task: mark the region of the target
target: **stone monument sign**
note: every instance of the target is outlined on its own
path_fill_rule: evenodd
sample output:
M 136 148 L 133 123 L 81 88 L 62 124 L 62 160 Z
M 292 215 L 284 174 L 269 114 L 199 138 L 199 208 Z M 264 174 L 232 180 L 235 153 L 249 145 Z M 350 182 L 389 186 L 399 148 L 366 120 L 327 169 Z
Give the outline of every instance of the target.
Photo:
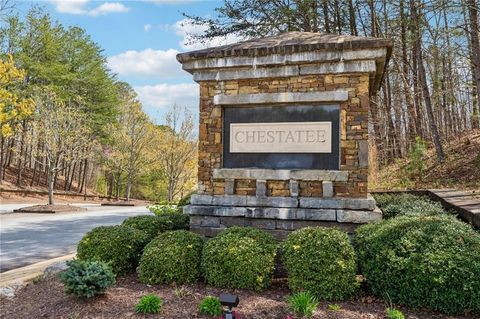
M 358 224 L 380 219 L 382 214 L 376 207 L 374 199 L 367 192 L 368 164 L 368 117 L 371 97 L 379 89 L 392 47 L 392 40 L 385 39 L 300 32 L 291 32 L 276 36 L 251 40 L 234 44 L 179 54 L 177 58 L 200 86 L 200 105 L 198 179 L 198 194 L 192 196 L 191 204 L 184 209 L 190 216 L 191 229 L 207 237 L 215 236 L 222 229 L 235 225 L 262 228 L 283 239 L 290 231 L 307 226 L 336 226 L 351 233 Z

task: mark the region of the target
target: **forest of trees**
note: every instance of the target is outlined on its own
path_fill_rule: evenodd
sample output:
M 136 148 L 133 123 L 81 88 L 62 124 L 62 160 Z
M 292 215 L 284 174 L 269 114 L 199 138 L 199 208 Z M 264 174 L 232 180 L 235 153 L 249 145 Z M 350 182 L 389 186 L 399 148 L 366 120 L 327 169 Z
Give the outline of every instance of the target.
M 186 14 L 192 23 L 208 27 L 203 34 L 191 35 L 192 41 L 203 41 L 232 34 L 245 39 L 276 34 L 289 31 L 323 32 L 340 34 L 391 38 L 394 42 L 393 52 L 381 90 L 372 102 L 371 117 L 372 147 L 377 147 L 379 165 L 389 164 L 393 159 L 407 156 L 419 137 L 433 143 L 440 162 L 445 160 L 442 142 L 455 137 L 460 133 L 479 127 L 480 83 L 479 0 L 293 0 L 289 1 L 249 0 L 225 0 L 223 5 L 217 9 L 213 17 L 207 18 Z
M 9 177 L 11 183 L 21 186 L 44 186 L 49 188 L 49 201 L 53 204 L 53 189 L 86 193 L 88 188 L 104 196 L 144 198 L 152 200 L 175 200 L 191 191 L 194 186 L 196 143 L 192 137 L 193 119 L 185 109 L 174 105 L 167 115 L 165 125 L 157 125 L 145 114 L 135 92 L 127 83 L 121 82 L 106 68 L 106 60 L 100 47 L 79 27 L 65 27 L 55 21 L 41 8 L 32 8 L 23 19 L 11 14 L 5 14 L 7 1 L 2 0 L 0 7 L 2 22 L 0 30 L 0 116 L 1 132 L 0 181 Z

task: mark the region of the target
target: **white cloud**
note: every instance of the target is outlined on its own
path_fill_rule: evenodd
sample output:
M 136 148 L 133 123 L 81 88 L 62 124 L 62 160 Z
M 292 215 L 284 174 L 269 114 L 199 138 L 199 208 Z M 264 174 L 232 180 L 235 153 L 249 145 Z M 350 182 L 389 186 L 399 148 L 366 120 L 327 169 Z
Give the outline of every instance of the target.
M 129 8 L 122 4 L 118 2 L 106 2 L 92 9 L 86 8 L 90 0 L 49 0 L 55 7 L 56 11 L 63 13 L 78 15 L 83 15 L 96 16 L 105 15 L 111 13 L 125 13 L 129 11 Z
M 76 14 L 85 14 L 86 10 L 84 9 L 85 5 L 91 0 L 71 0 L 67 1 L 63 0 L 50 0 L 51 3 L 55 5 L 55 9 L 59 12 L 61 13 Z
M 193 39 L 192 35 L 200 35 L 208 29 L 206 25 L 195 25 L 191 19 L 186 18 L 176 22 L 175 24 L 171 26 L 171 30 L 172 28 L 178 36 L 182 37 L 182 39 L 179 43 L 180 47 L 185 50 L 197 50 L 205 48 L 224 45 L 238 42 L 242 40 L 242 38 L 236 35 L 228 35 L 225 37 L 218 37 L 208 40 L 203 43 L 198 42 Z
M 128 75 L 151 76 L 170 78 L 186 75 L 185 71 L 182 70 L 181 65 L 176 59 L 177 50 L 173 49 L 169 49 L 165 51 L 148 48 L 142 51 L 130 50 L 108 58 L 108 65 L 111 70 L 123 76 Z
M 129 8 L 120 3 L 116 2 L 106 2 L 95 8 L 89 11 L 88 10 L 88 15 L 92 16 L 105 15 L 109 13 L 125 13 L 129 11 Z
M 192 83 L 185 83 L 173 84 L 161 83 L 163 84 L 140 86 L 133 87 L 138 94 L 140 100 L 145 107 L 159 109 L 166 109 L 176 104 L 182 107 L 186 107 L 192 110 L 193 114 L 196 114 L 199 101 L 199 89 L 198 84 Z
M 145 32 L 149 32 L 151 30 L 152 26 L 151 24 L 145 24 L 144 26 L 144 30 Z

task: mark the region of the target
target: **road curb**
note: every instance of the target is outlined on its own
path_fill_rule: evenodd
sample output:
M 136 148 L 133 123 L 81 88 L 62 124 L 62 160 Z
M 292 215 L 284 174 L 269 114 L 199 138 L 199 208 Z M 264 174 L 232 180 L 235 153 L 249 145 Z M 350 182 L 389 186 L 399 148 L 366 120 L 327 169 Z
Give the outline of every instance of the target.
M 32 279 L 40 275 L 42 275 L 47 267 L 55 263 L 64 261 L 69 260 L 74 258 L 76 254 L 67 255 L 51 259 L 40 262 L 26 266 L 14 269 L 1 273 L 0 274 L 0 288 L 8 287 L 13 285 L 16 286 L 20 286 Z

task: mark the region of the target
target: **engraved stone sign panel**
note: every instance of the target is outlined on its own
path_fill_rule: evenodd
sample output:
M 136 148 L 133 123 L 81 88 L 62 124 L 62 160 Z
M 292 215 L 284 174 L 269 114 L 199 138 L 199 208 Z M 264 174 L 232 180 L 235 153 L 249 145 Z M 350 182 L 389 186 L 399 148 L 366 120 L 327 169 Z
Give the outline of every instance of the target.
M 270 123 L 230 123 L 230 153 L 331 153 L 332 149 L 331 141 L 332 141 L 332 122 L 276 122 Z
M 271 106 L 232 106 L 223 108 L 223 147 L 222 168 L 256 168 L 279 169 L 315 169 L 336 170 L 340 169 L 340 109 L 338 104 L 295 104 L 297 105 Z M 285 133 L 276 132 L 269 134 L 269 131 L 280 131 Z

